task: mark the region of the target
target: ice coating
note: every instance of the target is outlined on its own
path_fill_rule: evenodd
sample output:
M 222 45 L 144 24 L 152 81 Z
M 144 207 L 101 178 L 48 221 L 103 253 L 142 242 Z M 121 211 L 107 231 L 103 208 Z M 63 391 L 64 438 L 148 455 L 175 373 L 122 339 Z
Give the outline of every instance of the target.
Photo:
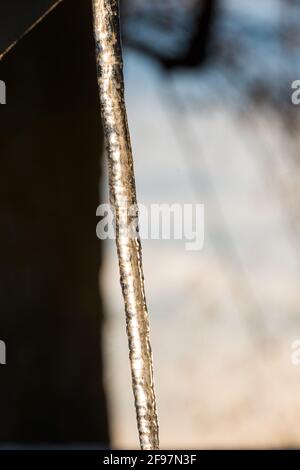
M 153 378 L 153 370 L 152 355 L 149 334 L 149 322 L 144 289 L 144 280 L 142 268 L 141 245 L 138 235 L 133 236 L 129 229 L 135 215 L 128 213 L 128 208 L 137 205 L 132 153 L 124 97 L 124 86 L 122 57 L 119 22 L 119 7 L 118 0 L 93 0 L 94 26 L 96 49 L 97 72 L 102 115 L 108 160 L 109 173 L 110 201 L 115 211 L 116 221 L 116 241 L 119 260 L 120 278 L 125 307 L 133 390 L 135 403 L 140 443 L 142 450 L 159 449 L 158 426 Z

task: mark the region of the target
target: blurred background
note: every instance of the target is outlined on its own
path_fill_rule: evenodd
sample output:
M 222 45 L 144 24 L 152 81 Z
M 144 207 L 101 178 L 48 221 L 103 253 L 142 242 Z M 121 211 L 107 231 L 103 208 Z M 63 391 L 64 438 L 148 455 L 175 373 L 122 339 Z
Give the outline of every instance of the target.
M 300 218 L 300 108 L 291 103 L 292 82 L 300 78 L 300 3 L 295 0 L 121 0 L 127 106 L 134 154 L 138 199 L 141 204 L 196 203 L 205 204 L 205 242 L 202 251 L 186 251 L 184 241 L 143 241 L 144 270 L 149 311 L 162 448 L 299 448 L 300 442 L 300 366 L 291 365 L 292 342 L 300 337 Z M 95 235 L 102 142 L 95 71 L 90 1 L 66 0 L 2 62 L 0 79 L 7 81 L 8 102 L 1 126 L 1 213 L 5 215 L 1 243 L 3 249 L 0 336 L 8 344 L 8 363 L 0 377 L 0 400 L 7 405 L 1 416 L 0 442 L 109 444 L 115 448 L 136 448 L 138 444 L 116 251 L 114 241 L 98 242 Z M 107 202 L 107 171 L 103 157 L 99 200 Z M 15 16 L 11 0 L 3 0 L 13 24 Z M 11 42 L 11 26 L 6 26 L 1 38 Z M 97 290 L 97 273 L 100 265 L 100 299 Z M 37 1 L 30 1 L 38 17 Z M 23 0 L 13 1 L 22 9 Z M 43 0 L 43 9 L 52 2 Z M 25 26 L 17 23 L 18 33 Z
M 299 107 L 291 104 L 291 83 L 300 77 L 299 33 L 300 29 L 300 5 L 298 1 L 179 0 L 159 1 L 127 0 L 122 2 L 127 104 L 135 159 L 138 197 L 140 203 L 205 203 L 205 244 L 201 252 L 187 252 L 182 242 L 144 240 L 143 251 L 146 292 L 150 312 L 161 441 L 162 448 L 298 447 L 300 442 L 300 369 L 291 364 L 291 342 L 300 337 L 300 301 L 299 286 L 300 132 Z M 131 395 L 127 354 L 127 343 L 121 318 L 122 304 L 118 282 L 117 261 L 113 243 L 107 243 L 103 281 L 107 311 L 106 334 L 106 375 L 108 385 L 113 444 L 117 447 L 136 447 L 135 411 L 129 406 Z

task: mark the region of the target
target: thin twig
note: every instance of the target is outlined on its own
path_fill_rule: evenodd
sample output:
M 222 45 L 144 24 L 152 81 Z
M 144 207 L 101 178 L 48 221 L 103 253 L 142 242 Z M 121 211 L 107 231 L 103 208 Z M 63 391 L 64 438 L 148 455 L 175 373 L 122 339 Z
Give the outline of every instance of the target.
M 20 41 L 26 36 L 48 16 L 63 0 L 58 0 L 47 10 L 32 24 L 12 43 L 1 53 L 0 54 L 0 62 L 19 42 Z
M 94 23 L 98 80 L 103 123 L 106 141 L 109 169 L 110 200 L 115 213 L 116 231 L 116 240 L 118 253 L 121 282 L 125 306 L 133 389 L 135 402 L 140 442 L 141 448 L 145 450 L 158 449 L 159 444 L 155 394 L 154 390 L 152 356 L 149 335 L 149 321 L 144 292 L 144 281 L 142 269 L 141 248 L 140 240 L 137 231 L 132 232 L 131 228 L 135 217 L 127 210 L 137 205 L 132 153 L 125 106 L 122 55 L 120 37 L 119 12 L 119 0 L 93 0 Z

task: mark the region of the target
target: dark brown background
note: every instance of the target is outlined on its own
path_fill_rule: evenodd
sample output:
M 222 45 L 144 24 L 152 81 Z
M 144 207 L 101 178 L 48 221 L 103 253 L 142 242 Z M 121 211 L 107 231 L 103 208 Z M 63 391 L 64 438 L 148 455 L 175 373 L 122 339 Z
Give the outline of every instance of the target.
M 96 208 L 99 202 L 100 159 L 102 152 L 102 132 L 99 114 L 92 28 L 91 4 L 89 0 L 65 0 L 50 16 L 21 42 L 0 64 L 0 79 L 7 83 L 7 104 L 0 108 L 0 208 L 1 221 L 0 242 L 0 337 L 7 344 L 7 365 L 0 367 L 0 442 L 45 443 L 87 442 L 108 443 L 108 431 L 106 407 L 102 380 L 101 337 L 102 311 L 98 289 L 98 274 L 100 263 L 100 243 L 96 237 Z M 49 1 L 1 0 L 0 9 L 1 26 L 0 45 L 5 47 Z

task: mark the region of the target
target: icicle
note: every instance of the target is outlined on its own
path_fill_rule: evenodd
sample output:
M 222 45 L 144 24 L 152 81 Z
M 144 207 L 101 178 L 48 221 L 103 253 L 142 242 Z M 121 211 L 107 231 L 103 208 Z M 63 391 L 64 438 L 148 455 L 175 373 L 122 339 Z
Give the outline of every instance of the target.
M 39 25 L 57 6 L 61 4 L 63 0 L 57 0 L 54 4 L 49 7 L 44 13 L 25 30 L 20 36 L 7 47 L 4 51 L 0 52 L 0 61 L 25 37 Z
M 116 239 L 119 261 L 121 283 L 125 306 L 133 389 L 134 394 L 138 428 L 141 448 L 147 450 L 158 449 L 158 427 L 153 377 L 152 355 L 149 337 L 149 321 L 144 292 L 144 282 L 142 269 L 141 246 L 138 235 L 132 236 L 130 229 L 134 217 L 127 212 L 129 207 L 137 206 L 132 154 L 125 106 L 122 55 L 120 38 L 119 15 L 119 7 L 118 0 L 93 0 L 94 22 L 97 68 L 101 107 L 109 166 L 110 199 L 116 215 Z

